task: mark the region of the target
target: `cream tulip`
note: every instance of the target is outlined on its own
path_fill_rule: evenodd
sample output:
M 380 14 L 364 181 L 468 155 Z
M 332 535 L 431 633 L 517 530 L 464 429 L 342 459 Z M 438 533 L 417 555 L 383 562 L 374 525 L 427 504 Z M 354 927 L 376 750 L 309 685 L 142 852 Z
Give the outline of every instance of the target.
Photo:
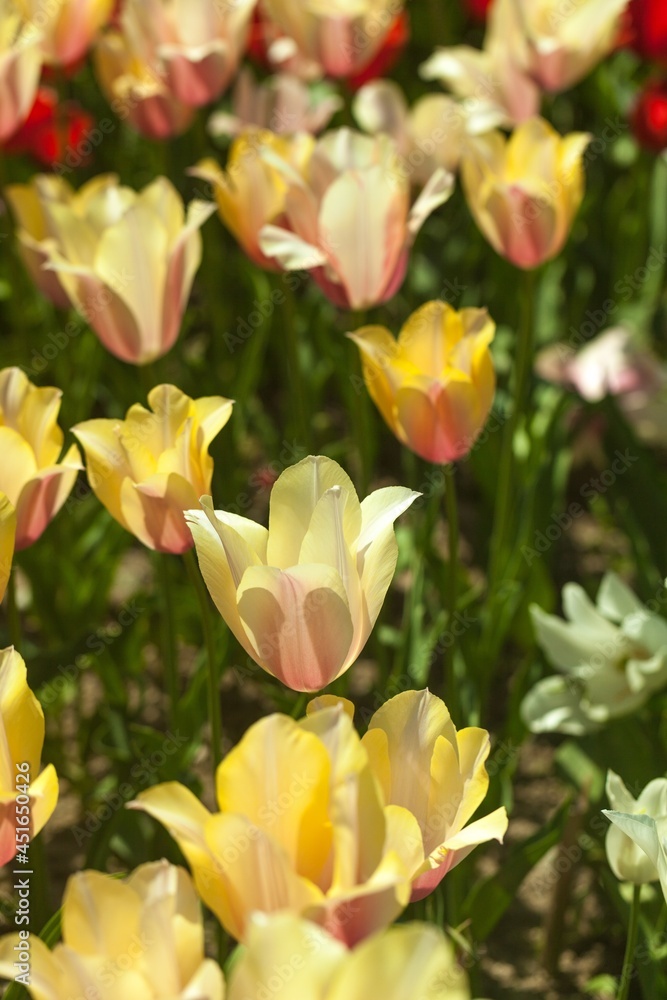
M 184 519 L 184 511 L 196 504 L 202 493 L 209 493 L 213 471 L 213 461 L 208 452 L 209 445 L 231 417 L 233 401 L 220 397 L 206 397 L 193 400 L 172 385 L 158 385 L 148 394 L 149 410 L 138 404 L 129 409 L 125 420 L 95 419 L 78 424 L 72 429 L 84 450 L 89 481 L 98 498 L 117 521 L 151 549 L 179 554 L 192 547 L 192 536 Z
M 61 458 L 63 434 L 57 423 L 62 393 L 58 388 L 34 386 L 20 369 L 14 367 L 0 370 L 0 489 L 16 511 L 16 549 L 23 549 L 37 540 L 65 502 L 82 467 L 78 448 L 73 444 Z
M 393 922 L 409 900 L 411 875 L 424 863 L 420 829 L 414 817 L 401 806 L 386 805 L 352 721 L 341 705 L 316 710 L 300 723 L 284 715 L 270 715 L 255 723 L 217 768 L 216 787 L 219 812 L 211 813 L 185 786 L 172 782 L 143 791 L 130 806 L 148 812 L 169 830 L 190 864 L 198 893 L 234 938 L 246 942 L 254 914 L 287 911 L 317 923 L 339 940 L 351 945 Z
M 164 355 L 175 344 L 195 274 L 201 261 L 202 243 L 199 229 L 214 210 L 214 206 L 197 200 L 190 204 L 186 215 L 181 197 L 167 178 L 159 177 L 138 193 L 120 184 L 114 175 L 99 175 L 75 193 L 67 186 L 36 186 L 50 236 L 38 244 L 48 257 L 48 267 L 55 271 L 72 304 L 82 313 L 106 348 L 117 357 L 129 363 L 144 364 Z
M 314 148 L 314 139 L 309 135 L 280 136 L 265 130 L 247 130 L 233 142 L 225 171 L 211 157 L 203 160 L 189 172 L 212 185 L 220 218 L 252 261 L 267 270 L 279 270 L 280 266 L 275 260 L 266 256 L 260 247 L 260 233 L 265 225 L 282 221 L 289 185 L 281 169 L 276 166 L 276 160 L 300 176 L 304 175 Z
M 224 979 L 219 965 L 204 955 L 204 930 L 200 906 L 187 871 L 163 861 L 141 865 L 123 881 L 97 871 L 89 870 L 78 872 L 68 879 L 62 909 L 62 940 L 52 950 L 34 934 L 29 941 L 29 993 L 34 1000 L 70 1000 L 89 997 L 98 1000 L 206 1000 L 224 1000 Z M 15 934 L 3 937 L 0 943 L 0 977 L 15 980 L 17 973 L 17 962 L 24 942 Z
M 218 611 L 247 653 L 263 668 L 296 691 L 318 691 L 349 669 L 363 648 L 380 611 L 396 565 L 397 551 L 392 522 L 420 495 L 400 486 L 377 490 L 360 503 L 351 480 L 334 460 L 310 456 L 282 473 L 272 489 L 268 530 L 251 520 L 213 508 L 210 498 L 202 497 L 203 510 L 190 510 L 185 514 L 192 531 L 202 574 Z
M 0 142 L 6 142 L 27 118 L 35 100 L 42 64 L 41 43 L 42 37 L 32 22 L 24 17 L 14 0 L 0 0 Z
M 564 246 L 584 193 L 583 155 L 591 137 L 588 133 L 572 133 L 562 138 L 543 118 L 533 118 L 520 125 L 507 140 L 499 131 L 469 140 L 462 159 L 461 178 L 468 205 L 480 230 L 496 251 L 520 268 L 531 269 L 557 256 Z
M 428 461 L 441 464 L 458 460 L 468 454 L 482 430 L 492 405 L 495 391 L 495 373 L 489 347 L 495 333 L 495 325 L 486 310 L 469 308 L 458 312 L 446 303 L 436 301 L 423 305 L 406 321 L 396 341 L 386 328 L 379 326 L 364 327 L 348 336 L 358 345 L 362 358 L 364 379 L 368 392 L 398 440 Z
M 342 308 L 363 309 L 387 301 L 399 290 L 405 277 L 410 249 L 419 230 L 427 217 L 450 197 L 453 187 L 453 176 L 440 168 L 435 171 L 411 207 L 410 172 L 401 161 L 394 142 L 388 135 L 372 137 L 344 128 L 327 133 L 319 139 L 309 164 L 305 180 L 285 168 L 283 172 L 288 183 L 283 224 L 265 226 L 260 235 L 260 246 L 264 254 L 275 259 L 287 270 L 311 270 L 314 279 L 333 303 Z
M 0 651 L 0 865 L 6 865 L 19 852 L 29 858 L 29 843 L 43 828 L 55 809 L 58 797 L 58 780 L 53 765 L 49 765 L 40 772 L 40 763 L 45 731 L 44 715 L 38 700 L 28 686 L 26 666 L 21 656 L 12 646 Z
M 426 691 L 405 691 L 389 700 L 372 717 L 361 743 L 369 757 L 372 769 L 383 791 L 385 801 L 407 810 L 418 820 L 426 859 L 422 868 L 413 875 L 412 901 L 419 900 L 433 891 L 449 871 L 458 864 L 477 846 L 492 839 L 502 842 L 509 821 L 504 806 L 479 819 L 468 823 L 486 796 L 489 780 L 485 765 L 490 749 L 489 733 L 484 729 L 472 727 L 457 731 L 444 701 Z
M 611 868 L 618 879 L 636 884 L 641 884 L 658 880 L 659 873 L 654 863 L 632 838 L 623 832 L 616 824 L 612 824 L 607 832 L 605 843 L 606 854 Z M 608 800 L 613 811 L 632 815 L 644 815 L 656 820 L 662 817 L 667 818 L 667 778 L 657 778 L 649 782 L 636 799 L 631 794 L 620 777 L 611 770 L 607 772 L 606 789 Z

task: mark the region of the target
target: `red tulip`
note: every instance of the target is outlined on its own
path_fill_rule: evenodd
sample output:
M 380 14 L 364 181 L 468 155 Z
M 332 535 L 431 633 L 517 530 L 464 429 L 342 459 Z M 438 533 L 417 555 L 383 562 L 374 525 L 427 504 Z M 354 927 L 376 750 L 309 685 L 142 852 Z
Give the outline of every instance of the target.
M 49 88 L 40 87 L 33 107 L 26 121 L 3 146 L 4 153 L 28 153 L 45 166 L 52 167 L 63 160 L 69 150 L 77 151 L 86 134 L 93 126 L 93 118 L 75 102 L 64 102 L 59 105 L 57 92 Z
M 631 43 L 637 52 L 645 58 L 658 61 L 667 61 L 667 3 L 663 0 L 631 0 L 628 10 L 631 38 Z
M 632 111 L 631 122 L 634 134 L 638 142 L 644 147 L 657 153 L 661 152 L 667 148 L 667 79 L 650 82 L 640 95 Z

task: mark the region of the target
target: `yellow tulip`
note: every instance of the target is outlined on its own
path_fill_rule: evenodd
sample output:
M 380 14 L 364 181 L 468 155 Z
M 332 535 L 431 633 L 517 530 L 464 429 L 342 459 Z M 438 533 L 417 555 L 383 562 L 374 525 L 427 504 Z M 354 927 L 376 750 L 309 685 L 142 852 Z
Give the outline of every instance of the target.
M 51 950 L 34 934 L 27 943 L 16 933 L 0 940 L 0 976 L 13 980 L 24 971 L 28 973 L 28 991 L 34 1000 L 68 1000 L 90 998 L 100 1000 L 224 1000 L 223 974 L 215 961 L 204 957 L 204 931 L 200 906 L 186 871 L 163 861 L 142 865 L 122 881 L 97 871 L 87 870 L 72 875 L 66 885 L 62 910 L 62 941 Z
M 310 456 L 282 473 L 272 489 L 268 530 L 254 521 L 213 508 L 211 498 L 202 497 L 202 509 L 187 512 L 203 577 L 219 612 L 247 653 L 263 668 L 297 691 L 318 691 L 346 671 L 358 657 L 379 614 L 396 565 L 397 549 L 392 523 L 420 495 L 400 486 L 377 490 L 360 503 L 351 480 L 336 462 L 321 456 Z
M 31 221 L 34 250 L 42 251 L 73 305 L 82 313 L 106 348 L 122 360 L 136 364 L 146 363 L 164 355 L 175 344 L 195 274 L 201 261 L 201 236 L 198 229 L 214 210 L 214 206 L 193 200 L 186 215 L 181 197 L 168 179 L 160 176 L 139 193 L 118 183 L 116 175 L 100 175 L 84 185 L 77 194 L 65 182 L 55 183 L 33 180 L 32 191 L 19 187 L 12 188 L 13 201 L 25 218 L 35 220 L 34 195 L 39 199 L 44 217 L 43 228 L 38 221 Z
M 16 511 L 5 495 L 0 492 L 0 602 L 3 599 L 10 576 L 15 543 L 16 527 Z
M 338 939 L 351 945 L 391 923 L 408 903 L 411 877 L 424 863 L 420 829 L 414 817 L 401 806 L 386 805 L 352 721 L 341 705 L 316 711 L 298 722 L 285 715 L 271 715 L 254 724 L 218 767 L 216 785 L 219 812 L 211 813 L 185 786 L 171 782 L 143 791 L 131 806 L 145 811 L 163 823 L 179 845 L 191 867 L 198 893 L 232 936 L 243 941 L 249 932 L 251 914 L 289 911 L 323 926 Z
M 40 832 L 54 811 L 58 797 L 58 780 L 53 765 L 48 765 L 40 774 L 40 762 L 45 730 L 43 711 L 37 699 L 28 686 L 26 666 L 21 656 L 12 646 L 0 651 L 0 866 L 14 858 L 19 850 L 23 856 L 29 849 L 29 841 Z
M 16 511 L 16 549 L 23 549 L 36 541 L 66 500 L 82 467 L 78 448 L 73 444 L 60 460 L 64 436 L 57 423 L 62 393 L 59 389 L 34 386 L 19 368 L 0 369 L 0 488 Z
M 211 158 L 205 159 L 189 172 L 207 181 L 212 185 L 220 217 L 248 256 L 259 266 L 269 270 L 280 270 L 280 264 L 263 254 L 259 244 L 259 234 L 263 226 L 280 220 L 284 213 L 287 194 L 289 185 L 281 170 L 276 167 L 273 158 L 279 158 L 300 176 L 304 174 L 314 148 L 314 139 L 309 135 L 280 136 L 265 130 L 248 130 L 233 142 L 225 171 Z
M 520 268 L 532 269 L 556 256 L 564 246 L 584 193 L 583 155 L 591 137 L 586 133 L 572 133 L 562 138 L 543 118 L 532 118 L 520 125 L 508 139 L 497 130 L 467 141 L 461 166 L 461 178 L 468 205 L 480 230 L 496 251 Z
M 386 328 L 379 326 L 364 327 L 349 335 L 360 349 L 366 386 L 387 424 L 399 440 L 428 461 L 439 463 L 455 461 L 468 453 L 483 428 L 494 398 L 495 376 L 489 345 L 494 336 L 495 325 L 485 310 L 469 308 L 458 312 L 446 303 L 436 301 L 424 305 L 409 318 L 396 341 Z
M 470 1000 L 470 990 L 466 974 L 457 963 L 453 948 L 440 928 L 425 924 L 413 923 L 395 926 L 366 940 L 350 951 L 320 928 L 291 914 L 279 914 L 269 917 L 258 915 L 251 919 L 246 948 L 232 967 L 228 987 L 227 1000 L 273 1000 L 280 995 L 281 1000 L 366 1000 L 373 995 L 387 1000 Z
M 148 547 L 163 552 L 181 553 L 193 546 L 192 536 L 185 522 L 184 511 L 196 504 L 201 495 L 210 491 L 214 462 L 208 452 L 209 445 L 231 417 L 233 402 L 222 397 L 206 397 L 193 400 L 173 385 L 158 385 L 148 395 L 150 411 L 137 403 L 128 410 L 125 420 L 95 419 L 78 424 L 72 430 L 84 449 L 89 482 L 96 495 L 114 518 Z
M 76 62 L 84 56 L 98 32 L 110 18 L 114 5 L 114 0 L 56 0 L 50 3 L 43 0 L 16 0 L 17 4 L 21 7 L 27 20 L 36 27 L 42 37 L 42 48 L 46 62 L 61 66 L 66 66 Z
M 26 119 L 34 103 L 42 67 L 41 36 L 34 24 L 22 16 L 14 0 L 0 0 L 0 95 L 0 142 L 6 142 Z
M 440 167 L 435 170 L 412 203 L 410 171 L 401 160 L 395 142 L 388 135 L 368 136 L 347 128 L 329 131 L 318 140 L 309 162 L 305 180 L 283 164 L 282 171 L 288 183 L 284 220 L 264 226 L 260 234 L 260 246 L 264 254 L 277 260 L 288 271 L 310 270 L 314 279 L 333 303 L 341 308 L 364 309 L 387 301 L 395 295 L 405 278 L 411 247 L 421 227 L 430 214 L 450 197 L 454 183 L 453 176 Z
M 383 791 L 385 801 L 409 811 L 420 825 L 426 862 L 413 879 L 412 901 L 421 899 L 432 891 L 450 870 L 458 864 L 478 845 L 492 839 L 502 842 L 508 823 L 506 809 L 500 808 L 473 823 L 468 822 L 485 798 L 489 782 L 485 764 L 491 746 L 487 730 L 471 727 L 457 732 L 444 701 L 426 691 L 405 691 L 386 702 L 372 717 L 361 743 L 369 757 L 372 769 Z

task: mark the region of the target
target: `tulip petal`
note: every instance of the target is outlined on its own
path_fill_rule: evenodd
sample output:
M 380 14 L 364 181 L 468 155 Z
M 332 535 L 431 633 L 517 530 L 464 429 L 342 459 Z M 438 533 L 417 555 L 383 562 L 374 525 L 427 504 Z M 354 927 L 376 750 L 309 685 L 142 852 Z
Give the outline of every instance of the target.
M 61 981 L 59 966 L 52 953 L 42 940 L 33 934 L 30 940 L 30 995 L 33 1000 L 61 1000 L 62 994 L 60 989 Z M 23 944 L 17 933 L 3 936 L 0 940 L 0 978 L 14 981 L 17 973 L 16 962 L 16 947 Z
M 11 572 L 15 542 L 16 528 L 16 511 L 6 496 L 0 492 L 0 603 L 4 596 Z
M 617 624 L 621 623 L 626 616 L 646 609 L 642 603 L 625 584 L 617 574 L 608 571 L 602 579 L 597 596 L 596 605 L 599 612 L 604 618 Z
M 120 499 L 123 521 L 135 536 L 148 547 L 154 550 L 176 554 L 181 554 L 193 546 L 193 536 L 185 520 L 185 511 L 190 510 L 197 501 L 196 493 L 192 485 L 178 473 L 158 474 L 136 484 L 129 479 L 122 480 Z
M 122 513 L 120 493 L 122 480 L 127 477 L 132 478 L 132 470 L 129 464 L 127 455 L 120 442 L 118 430 L 118 422 L 110 419 L 95 419 L 75 425 L 71 430 L 83 448 L 86 459 L 86 470 L 90 485 L 98 499 L 115 519 L 127 530 L 129 530 Z
M 453 174 L 443 168 L 439 168 L 434 171 L 411 208 L 408 219 L 407 226 L 408 232 L 413 241 L 426 220 L 438 207 L 446 202 L 452 195 L 455 184 L 455 179 Z
M 31 446 L 19 432 L 8 426 L 0 426 L 0 452 L 2 456 L 2 469 L 0 483 L 3 492 L 16 509 L 23 488 L 36 474 L 38 469 L 33 450 Z
M 537 683 L 525 696 L 521 705 L 521 717 L 532 732 L 562 732 L 578 736 L 582 736 L 598 727 L 581 705 L 581 691 L 576 683 L 569 683 L 566 678 L 554 676 L 545 678 Z
M 411 506 L 414 501 L 423 494 L 401 487 L 386 487 L 373 492 L 361 502 L 362 523 L 357 543 L 358 556 L 364 558 L 366 551 L 380 534 L 388 527 L 392 527 L 396 519 Z
M 347 335 L 357 344 L 361 353 L 364 381 L 368 392 L 390 429 L 398 435 L 395 413 L 395 393 L 403 374 L 403 367 L 398 345 L 395 339 L 385 327 L 377 326 L 367 326 Z
M 587 663 L 599 652 L 601 644 L 616 639 L 620 633 L 605 621 L 599 633 L 593 628 L 586 629 L 578 621 L 576 625 L 565 622 L 556 616 L 548 614 L 536 605 L 531 605 L 530 612 L 537 641 L 548 660 L 556 669 L 567 672 Z
M 148 789 L 140 793 L 132 802 L 128 803 L 127 808 L 144 811 L 163 824 L 178 844 L 193 870 L 212 866 L 206 843 L 204 829 L 211 814 L 189 789 L 176 782 L 167 782 Z
M 57 804 L 59 792 L 59 783 L 54 766 L 49 763 L 31 784 L 29 792 L 31 801 L 31 835 L 36 836 L 44 827 L 52 815 Z
M 21 493 L 17 510 L 16 548 L 21 549 L 30 545 L 39 538 L 50 522 L 66 501 L 75 483 L 79 470 L 83 468 L 77 446 L 73 444 L 58 465 L 39 470 L 36 476 L 25 485 Z
M 91 870 L 87 870 L 73 874 L 68 881 L 63 900 L 62 917 L 62 933 L 65 944 L 81 955 L 95 956 L 100 954 L 112 958 L 126 954 L 137 936 L 141 906 L 140 898 L 124 883 L 106 874 Z
M 347 665 L 353 634 L 353 626 L 346 594 L 337 571 L 328 566 L 313 564 L 282 571 L 272 567 L 254 566 L 245 572 L 237 593 L 238 613 L 257 650 L 263 666 L 294 690 L 317 691 L 331 683 Z

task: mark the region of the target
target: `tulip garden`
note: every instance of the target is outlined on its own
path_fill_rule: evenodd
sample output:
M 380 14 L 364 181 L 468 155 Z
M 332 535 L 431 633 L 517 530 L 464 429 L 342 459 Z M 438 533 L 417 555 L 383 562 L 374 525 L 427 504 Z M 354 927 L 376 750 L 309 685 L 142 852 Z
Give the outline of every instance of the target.
M 0 976 L 7 1000 L 629 1000 L 667 998 L 667 292 L 667 6 L 652 0 L 0 0 Z

